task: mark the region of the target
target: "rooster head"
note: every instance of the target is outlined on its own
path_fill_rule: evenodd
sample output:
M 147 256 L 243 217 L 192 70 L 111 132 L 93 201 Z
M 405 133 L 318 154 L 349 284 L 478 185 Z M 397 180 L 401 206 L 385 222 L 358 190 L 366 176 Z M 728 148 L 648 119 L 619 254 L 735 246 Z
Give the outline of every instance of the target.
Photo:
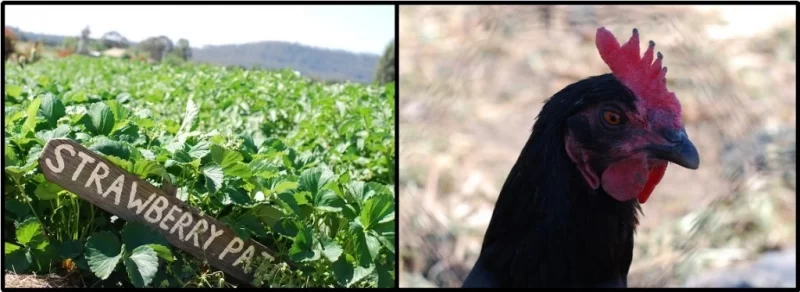
M 695 169 L 699 168 L 699 154 L 687 135 L 681 117 L 681 106 L 674 93 L 669 91 L 666 86 L 667 68 L 661 66 L 663 55 L 658 52 L 654 61 L 654 42 L 650 41 L 644 56 L 640 57 L 638 30 L 634 29 L 631 38 L 621 46 L 612 33 L 604 28 L 598 28 L 596 36 L 596 45 L 602 60 L 610 67 L 611 75 L 597 80 L 588 90 L 581 93 L 583 97 L 577 103 L 586 102 L 581 111 L 570 116 L 566 121 L 565 147 L 569 157 L 592 189 L 601 189 L 618 201 L 638 199 L 641 204 L 646 201 L 665 173 L 667 165 L 671 162 L 686 168 Z M 585 101 L 590 98 L 594 101 Z

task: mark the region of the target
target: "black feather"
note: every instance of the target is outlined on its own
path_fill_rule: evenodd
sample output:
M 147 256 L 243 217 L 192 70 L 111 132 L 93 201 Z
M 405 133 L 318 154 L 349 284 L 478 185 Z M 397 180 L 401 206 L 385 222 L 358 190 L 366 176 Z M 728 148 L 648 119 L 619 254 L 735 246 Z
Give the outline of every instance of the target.
M 600 190 L 591 189 L 566 153 L 564 137 L 569 117 L 595 104 L 613 99 L 633 109 L 635 96 L 610 73 L 588 78 L 565 87 L 545 103 L 534 125 L 532 133 L 505 182 L 497 201 L 483 244 L 480 256 L 463 286 L 468 287 L 625 287 L 632 257 L 633 237 L 638 220 L 639 204 L 636 200 L 621 203 Z

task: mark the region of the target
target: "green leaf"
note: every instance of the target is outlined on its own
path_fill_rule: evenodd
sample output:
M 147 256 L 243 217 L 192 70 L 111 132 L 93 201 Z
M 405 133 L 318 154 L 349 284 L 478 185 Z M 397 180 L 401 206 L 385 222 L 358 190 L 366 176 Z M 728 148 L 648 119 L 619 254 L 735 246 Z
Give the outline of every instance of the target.
M 363 279 L 367 276 L 372 273 L 375 267 L 373 265 L 366 267 L 355 266 L 346 259 L 352 257 L 348 255 L 338 258 L 340 259 L 333 264 L 334 276 L 339 284 L 348 288 L 357 282 Z
M 377 224 L 384 220 L 390 219 L 394 219 L 394 199 L 387 195 L 378 195 L 370 198 L 366 201 L 360 215 L 360 221 L 363 226 L 368 229 L 372 226 Z
M 155 175 L 167 180 L 171 181 L 171 180 L 167 171 L 164 167 L 156 162 L 148 160 L 137 160 L 134 164 L 133 169 L 133 173 L 137 175 L 138 177 L 143 179 L 150 175 Z
M 348 286 L 350 286 L 354 284 L 368 276 L 374 271 L 375 267 L 374 265 L 370 265 L 369 267 L 356 266 L 354 269 L 353 276 L 351 280 L 348 284 Z
M 357 206 L 357 211 L 359 211 L 364 201 L 374 194 L 374 191 L 370 190 L 364 182 L 358 181 L 354 181 L 344 185 L 344 191 L 345 196 L 349 203 L 354 204 L 354 206 Z
M 223 179 L 224 175 L 222 170 L 219 166 L 215 165 L 209 165 L 204 167 L 202 171 L 206 179 L 207 185 L 210 191 L 215 192 L 222 187 Z
M 355 255 L 358 260 L 358 264 L 361 266 L 366 266 L 370 265 L 373 261 L 372 252 L 370 249 L 370 243 L 368 243 L 366 235 L 363 229 L 359 226 L 355 226 L 354 230 L 353 228 L 355 242 L 355 246 L 356 253 Z M 351 223 L 351 228 L 355 225 Z
M 244 206 L 252 204 L 253 202 L 252 198 L 245 192 L 240 189 L 231 186 L 227 186 L 224 190 L 225 199 L 224 202 L 226 205 L 228 200 L 233 203 L 240 206 Z
M 97 232 L 88 238 L 86 245 L 86 258 L 91 271 L 99 278 L 104 280 L 109 277 L 116 267 L 123 254 L 119 241 L 113 233 L 106 231 Z
M 184 133 L 192 131 L 196 128 L 197 124 L 197 117 L 199 112 L 199 108 L 194 102 L 191 97 L 188 98 L 184 118 L 180 127 L 177 133 Z
M 6 85 L 5 87 L 5 91 L 8 96 L 13 96 L 11 97 L 19 98 L 22 92 L 22 88 L 20 86 L 16 85 Z
M 310 205 L 310 202 L 308 201 L 310 194 L 310 193 L 306 191 L 301 191 L 303 192 L 298 192 L 293 194 L 294 198 L 295 196 L 295 201 L 296 201 L 298 205 Z
M 33 132 L 37 123 L 37 114 L 42 100 L 41 97 L 37 97 L 29 104 L 26 113 L 26 119 L 21 129 L 21 133 L 24 137 L 28 132 Z
M 214 144 L 210 146 L 210 151 L 212 156 L 212 160 L 218 164 L 223 170 L 226 175 L 240 177 L 247 179 L 252 175 L 247 164 L 242 163 L 243 157 L 239 152 L 226 149 L 218 145 Z
M 12 243 L 4 242 L 4 255 L 7 255 L 18 250 L 22 249 L 23 247 L 20 246 Z
M 5 165 L 18 165 L 19 163 L 16 152 L 15 152 L 13 147 L 9 144 L 5 144 L 4 147 L 5 153 L 4 151 L 5 162 L 4 160 Z
M 278 209 L 273 206 L 264 204 L 260 204 L 253 208 L 252 208 L 250 212 L 268 227 L 274 227 L 278 220 L 286 216 L 282 211 Z
M 16 121 L 17 121 L 25 117 L 25 112 L 23 111 L 14 111 L 9 113 L 7 111 L 5 118 L 5 122 L 7 126 L 14 125 Z
M 154 250 L 158 255 L 160 257 L 166 261 L 167 262 L 171 262 L 175 260 L 175 258 L 172 253 L 170 248 L 167 246 L 159 244 L 150 244 L 146 245 L 148 246 Z
M 266 238 L 267 236 L 266 230 L 258 218 L 250 214 L 247 213 L 238 218 L 238 224 L 243 227 L 250 232 L 255 235 L 262 238 Z
M 26 165 L 31 165 L 38 166 L 38 159 L 40 158 L 42 150 L 43 150 L 42 146 L 38 145 L 35 145 L 30 148 L 26 161 Z
M 130 116 L 130 112 L 120 101 L 118 96 L 118 100 L 110 100 L 106 101 L 107 104 L 111 110 L 116 120 L 120 121 L 122 120 L 126 120 Z
M 36 78 L 36 83 L 42 87 L 46 87 L 51 84 L 51 80 L 49 76 L 45 75 L 41 75 Z
M 25 246 L 30 246 L 42 240 L 43 236 L 41 228 L 41 223 L 35 218 L 29 218 L 21 223 L 17 226 L 16 233 L 17 241 L 21 244 Z
M 57 197 L 58 192 L 62 191 L 61 187 L 55 184 L 48 182 L 43 182 L 38 185 L 35 190 L 35 194 L 39 200 L 51 200 Z
M 223 168 L 224 173 L 229 176 L 238 177 L 245 179 L 247 179 L 253 175 L 247 165 L 241 162 L 237 162 L 237 163 L 231 165 L 227 168 Z
M 58 258 L 54 247 L 50 245 L 46 242 L 34 249 L 30 249 L 31 257 L 33 261 L 36 265 L 36 270 L 46 270 L 51 267 L 51 263 L 56 261 Z
M 115 128 L 112 132 L 112 137 L 118 140 L 131 143 L 137 143 L 140 141 L 144 142 L 144 138 L 139 135 L 139 128 L 136 124 L 131 124 L 126 120 L 116 124 Z
M 339 258 L 343 252 L 342 248 L 336 241 L 326 238 L 323 241 L 323 254 L 328 260 L 332 262 L 336 262 Z
M 188 153 L 190 156 L 196 158 L 201 159 L 203 158 L 210 153 L 210 148 L 209 150 L 210 143 L 206 141 L 202 141 L 196 144 L 197 145 L 192 146 Z
M 101 137 L 93 144 L 88 148 L 91 150 L 107 155 L 115 156 L 122 159 L 126 160 L 130 158 L 131 154 L 131 148 L 128 143 L 124 142 L 116 141 L 103 137 Z
M 291 209 L 294 213 L 299 215 L 301 214 L 300 205 L 295 194 L 294 194 L 286 192 L 278 194 L 278 198 Z M 302 194 L 297 194 L 300 195 Z
M 248 241 L 251 236 L 249 231 L 243 226 L 232 217 L 234 216 L 227 216 L 221 219 L 222 223 L 228 226 L 235 232 L 236 236 L 243 240 L 244 241 Z
M 174 160 L 181 163 L 188 163 L 192 161 L 193 161 L 193 159 L 191 155 L 187 152 L 183 150 L 176 150 L 173 155 Z
M 35 135 L 36 138 L 41 140 L 43 143 L 47 143 L 49 140 L 54 139 L 61 138 L 65 138 L 69 135 L 70 131 L 69 126 L 65 125 L 60 125 L 54 129 L 37 132 Z
M 255 159 L 248 164 L 248 168 L 250 168 L 250 172 L 254 175 L 262 177 L 262 178 L 269 179 L 277 175 L 278 171 L 278 166 L 266 160 L 262 159 Z
M 127 272 L 132 284 L 138 288 L 142 288 L 148 286 L 152 281 L 158 270 L 158 254 L 149 246 L 139 246 L 132 251 L 131 255 L 124 260 Z
M 114 166 L 116 166 L 126 171 L 130 172 L 133 168 L 133 164 L 129 161 L 115 156 L 107 155 L 101 155 L 105 158 Z
M 333 263 L 333 268 L 334 276 L 339 285 L 346 287 L 349 287 L 350 282 L 353 278 L 354 270 L 354 265 L 348 262 L 345 256 L 341 256 L 338 260 Z
M 287 181 L 281 181 L 281 182 L 277 184 L 273 190 L 274 192 L 278 193 L 282 193 L 286 191 L 295 189 L 299 186 L 297 182 Z
M 314 199 L 321 191 L 322 191 L 327 184 L 335 179 L 334 174 L 330 170 L 323 168 L 317 167 L 319 168 L 308 169 L 302 172 L 299 179 L 299 184 L 300 190 L 309 191 Z
M 5 204 L 4 206 L 7 211 L 14 214 L 18 218 L 23 218 L 30 212 L 30 208 L 25 204 L 21 202 L 15 198 L 9 198 L 5 200 Z
M 65 107 L 63 103 L 51 93 L 46 93 L 42 100 L 41 107 L 39 111 L 48 123 L 49 127 L 52 128 L 56 126 L 58 121 L 61 117 L 65 116 Z
M 165 237 L 152 228 L 138 222 L 132 221 L 127 221 L 123 227 L 121 233 L 123 243 L 128 250 L 133 250 L 140 246 L 154 244 L 168 246 L 169 244 Z M 169 209 L 165 209 L 164 212 L 169 212 Z M 177 221 L 178 217 L 174 220 Z M 166 214 L 162 215 L 166 217 Z
M 273 227 L 276 232 L 282 235 L 289 237 L 294 237 L 299 233 L 298 225 L 291 218 L 285 217 L 279 220 Z
M 370 233 L 365 233 L 365 238 L 366 246 L 369 252 L 370 256 L 370 258 L 374 260 L 377 259 L 381 246 L 379 239 L 372 234 Z
M 96 135 L 106 135 L 110 134 L 114 127 L 115 123 L 115 118 L 110 108 L 104 102 L 98 102 L 93 104 L 92 104 L 83 119 L 84 126 L 92 133 Z
M 84 244 L 80 241 L 69 240 L 57 245 L 58 254 L 63 258 L 77 259 L 83 252 L 84 250 Z
M 3 268 L 16 273 L 26 273 L 33 262 L 32 256 L 28 248 L 23 249 L 19 249 L 9 254 L 4 254 L 7 267 Z
M 333 191 L 325 189 L 320 192 L 314 199 L 314 205 L 316 209 L 325 212 L 340 212 L 345 204 L 343 200 L 337 195 Z
M 22 166 L 6 166 L 5 168 L 5 172 L 13 177 L 15 177 L 16 180 L 20 180 L 22 176 L 23 176 L 29 172 L 33 171 L 38 165 L 38 163 L 33 162 L 29 162 Z
M 74 103 L 83 103 L 87 101 L 88 101 L 87 95 L 86 92 L 82 91 L 76 91 L 70 96 L 69 96 L 68 100 L 70 100 Z
M 383 236 L 377 238 L 380 240 L 384 247 L 386 247 L 390 252 L 394 254 L 395 252 L 395 247 L 394 232 L 387 234 L 383 234 Z
M 298 232 L 294 239 L 294 241 L 289 251 L 290 258 L 295 262 L 312 261 L 319 259 L 320 253 L 313 249 L 314 237 L 313 230 L 307 227 L 298 224 Z

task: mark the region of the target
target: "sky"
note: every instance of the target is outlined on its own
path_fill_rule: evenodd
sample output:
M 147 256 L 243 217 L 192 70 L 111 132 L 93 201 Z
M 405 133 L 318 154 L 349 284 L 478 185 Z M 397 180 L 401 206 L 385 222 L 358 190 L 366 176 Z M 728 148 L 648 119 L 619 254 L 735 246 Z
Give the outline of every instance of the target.
M 5 7 L 5 24 L 28 32 L 72 36 L 79 36 L 83 28 L 90 26 L 90 38 L 99 38 L 106 32 L 114 30 L 131 41 L 138 42 L 152 36 L 165 35 L 175 42 L 180 38 L 188 39 L 192 48 L 208 45 L 237 44 L 261 41 L 284 41 L 325 48 L 346 50 L 352 52 L 382 54 L 387 44 L 394 39 L 394 5 L 191 5 L 9 5 Z

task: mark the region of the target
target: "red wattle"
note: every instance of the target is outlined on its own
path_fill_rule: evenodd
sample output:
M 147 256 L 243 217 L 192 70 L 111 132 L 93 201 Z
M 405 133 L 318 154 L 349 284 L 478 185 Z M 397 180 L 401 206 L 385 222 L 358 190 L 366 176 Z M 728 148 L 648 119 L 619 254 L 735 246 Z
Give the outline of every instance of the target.
M 667 163 L 665 163 L 655 167 L 650 171 L 647 182 L 644 188 L 638 196 L 638 199 L 641 204 L 644 204 L 646 202 L 658 183 L 659 183 L 665 173 L 667 167 Z

